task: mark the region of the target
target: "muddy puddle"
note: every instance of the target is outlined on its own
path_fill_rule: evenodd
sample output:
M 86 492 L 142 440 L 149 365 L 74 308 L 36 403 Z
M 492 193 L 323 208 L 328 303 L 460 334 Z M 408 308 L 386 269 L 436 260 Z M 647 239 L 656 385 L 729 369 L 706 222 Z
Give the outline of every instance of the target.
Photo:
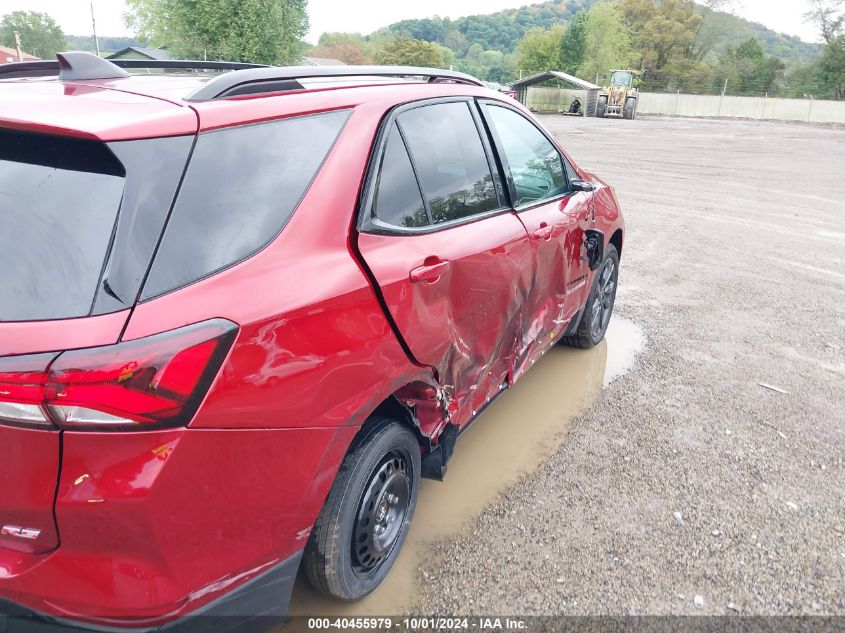
M 346 616 L 403 614 L 414 601 L 417 569 L 431 542 L 457 534 L 504 490 L 522 477 L 536 470 L 562 443 L 573 419 L 595 402 L 603 387 L 630 369 L 645 342 L 643 331 L 633 322 L 614 316 L 603 344 L 591 350 L 578 350 L 560 347 L 553 348 L 513 387 L 500 396 L 459 439 L 444 482 L 423 480 L 417 507 L 409 535 L 391 573 L 379 589 L 358 603 L 344 603 L 324 598 L 312 590 L 302 576 L 297 580 L 290 606 L 290 615 L 329 615 Z

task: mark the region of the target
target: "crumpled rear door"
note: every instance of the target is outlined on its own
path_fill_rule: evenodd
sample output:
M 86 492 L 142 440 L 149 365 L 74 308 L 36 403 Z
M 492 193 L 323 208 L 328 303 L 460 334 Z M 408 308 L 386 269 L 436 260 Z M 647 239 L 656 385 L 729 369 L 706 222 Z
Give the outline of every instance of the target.
M 524 306 L 532 271 L 532 252 L 523 226 L 512 213 L 505 214 L 435 233 L 411 236 L 359 235 L 359 249 L 378 283 L 385 301 L 403 339 L 418 362 L 436 368 L 441 386 L 445 386 L 460 407 L 455 421 L 461 425 L 496 394 L 508 377 L 522 328 Z

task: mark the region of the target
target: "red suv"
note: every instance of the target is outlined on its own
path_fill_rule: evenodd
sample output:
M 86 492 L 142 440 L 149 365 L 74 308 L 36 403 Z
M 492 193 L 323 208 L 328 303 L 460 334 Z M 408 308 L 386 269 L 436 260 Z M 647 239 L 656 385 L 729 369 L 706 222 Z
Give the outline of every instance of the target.
M 466 75 L 442 70 L 398 67 L 246 68 L 239 64 L 157 62 L 158 72 L 129 75 L 123 68 L 85 53 L 66 53 L 55 62 L 5 65 L 0 72 L 0 307 L 0 611 L 78 626 L 153 627 L 194 614 L 283 615 L 299 567 L 318 590 L 341 599 L 359 599 L 380 584 L 396 559 L 413 515 L 421 477 L 442 478 L 458 434 L 556 342 L 590 348 L 602 340 L 613 308 L 624 228 L 613 190 L 577 166 L 524 107 Z

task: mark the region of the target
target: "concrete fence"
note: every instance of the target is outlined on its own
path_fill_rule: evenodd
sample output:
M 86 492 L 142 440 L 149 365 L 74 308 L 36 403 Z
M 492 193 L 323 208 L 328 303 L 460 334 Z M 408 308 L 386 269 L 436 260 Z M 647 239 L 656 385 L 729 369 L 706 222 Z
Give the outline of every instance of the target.
M 825 100 L 705 95 L 694 95 L 679 93 L 642 93 L 637 113 L 689 117 L 715 117 L 793 121 L 820 123 L 845 123 L 845 101 L 829 101 Z M 575 96 L 579 97 L 583 106 L 585 102 L 585 91 L 540 87 L 533 87 L 528 90 L 528 106 L 534 110 L 548 112 L 565 111 Z

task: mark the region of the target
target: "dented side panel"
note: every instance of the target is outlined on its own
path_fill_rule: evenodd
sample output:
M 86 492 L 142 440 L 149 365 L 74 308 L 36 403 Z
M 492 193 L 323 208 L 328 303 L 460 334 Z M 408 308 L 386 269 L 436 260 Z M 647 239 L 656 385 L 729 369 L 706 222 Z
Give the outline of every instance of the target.
M 522 333 L 526 298 L 531 291 L 533 256 L 526 231 L 513 213 L 503 214 L 433 233 L 409 236 L 360 234 L 358 247 L 379 286 L 386 305 L 400 333 L 417 362 L 435 368 L 439 384 L 447 393 L 440 396 L 450 402 L 453 423 L 462 426 L 495 394 L 508 379 Z M 411 281 L 411 271 L 435 261 L 447 262 L 440 276 L 430 280 Z
M 556 342 L 585 301 L 589 286 L 589 267 L 584 255 L 584 231 L 589 228 L 592 212 L 591 193 L 580 192 L 519 212 L 518 216 L 529 234 L 536 265 L 533 291 L 528 299 L 525 324 L 520 342 L 518 361 L 514 374 L 515 381 Z

